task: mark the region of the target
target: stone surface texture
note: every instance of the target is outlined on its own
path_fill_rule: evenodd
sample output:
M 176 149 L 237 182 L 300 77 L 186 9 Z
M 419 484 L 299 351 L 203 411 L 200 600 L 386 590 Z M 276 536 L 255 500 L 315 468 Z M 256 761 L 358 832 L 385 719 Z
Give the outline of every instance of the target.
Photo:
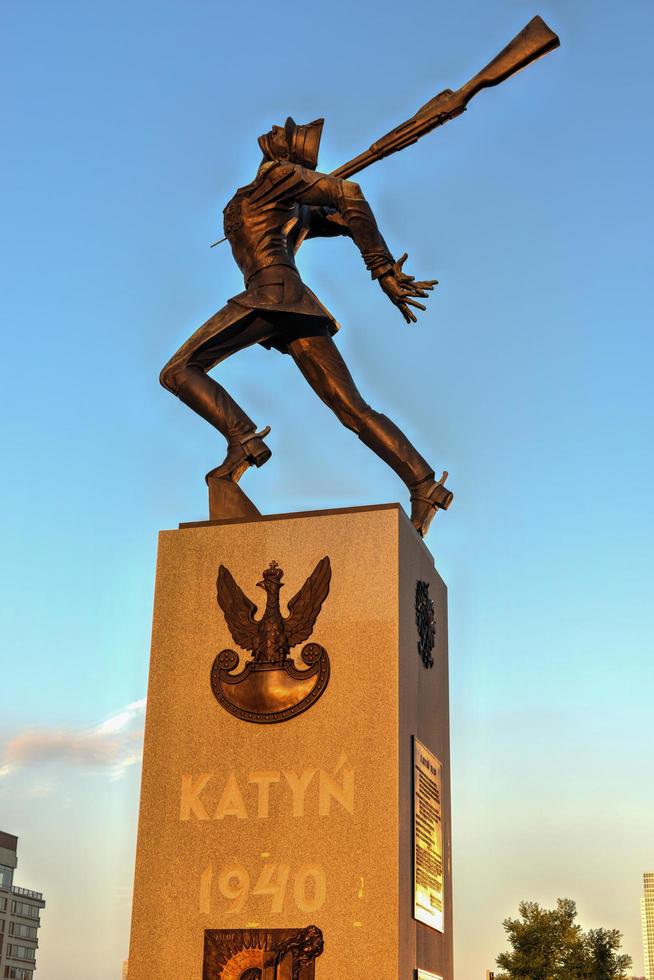
M 316 980 L 410 980 L 417 966 L 452 980 L 452 898 L 446 589 L 425 546 L 398 505 L 293 515 L 248 522 L 187 527 L 160 534 L 129 963 L 129 980 L 201 980 L 204 929 L 299 929 L 314 923 L 324 932 L 325 951 L 315 962 Z M 325 554 L 332 565 L 331 589 L 310 639 L 326 647 L 331 661 L 330 683 L 319 701 L 302 715 L 277 725 L 258 725 L 239 720 L 220 707 L 211 690 L 210 673 L 215 654 L 227 647 L 248 658 L 234 643 L 215 598 L 218 565 L 225 564 L 261 614 L 266 595 L 255 585 L 272 559 L 285 570 L 281 612 Z M 412 738 L 415 734 L 442 761 L 446 891 L 444 935 L 413 920 Z M 414 594 L 418 578 L 429 582 L 436 613 L 435 667 L 426 670 L 418 654 Z

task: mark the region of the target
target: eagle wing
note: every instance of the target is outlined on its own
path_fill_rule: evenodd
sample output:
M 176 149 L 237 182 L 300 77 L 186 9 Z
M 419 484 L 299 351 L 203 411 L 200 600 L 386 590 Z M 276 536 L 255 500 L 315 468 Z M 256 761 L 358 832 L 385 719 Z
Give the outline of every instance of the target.
M 259 625 L 254 618 L 258 608 L 244 593 L 238 585 L 229 571 L 225 566 L 220 564 L 217 581 L 217 601 L 224 614 L 230 632 L 235 642 L 243 648 L 252 651 L 256 649 L 258 642 L 258 631 Z
M 331 567 L 329 557 L 324 557 L 318 564 L 303 586 L 298 592 L 288 603 L 290 615 L 285 621 L 285 631 L 290 647 L 294 646 L 306 640 L 311 634 L 316 620 L 322 606 L 329 592 L 331 576 Z

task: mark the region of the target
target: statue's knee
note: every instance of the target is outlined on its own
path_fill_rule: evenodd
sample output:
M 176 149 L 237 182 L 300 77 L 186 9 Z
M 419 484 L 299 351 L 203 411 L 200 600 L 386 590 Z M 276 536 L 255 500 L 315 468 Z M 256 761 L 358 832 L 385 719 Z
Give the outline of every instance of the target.
M 344 400 L 339 406 L 337 412 L 339 419 L 344 426 L 359 436 L 366 427 L 368 416 L 371 412 L 370 406 L 366 404 L 363 400 L 354 402 L 349 400 Z
M 176 365 L 172 362 L 168 362 L 161 371 L 159 378 L 161 385 L 172 393 L 177 395 L 184 376 L 185 366 Z

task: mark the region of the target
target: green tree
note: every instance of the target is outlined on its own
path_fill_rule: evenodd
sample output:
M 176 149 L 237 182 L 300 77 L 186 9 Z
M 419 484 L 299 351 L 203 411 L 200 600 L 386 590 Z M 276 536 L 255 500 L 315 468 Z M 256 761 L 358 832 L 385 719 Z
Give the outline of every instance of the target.
M 568 899 L 558 899 L 556 909 L 545 909 L 535 902 L 521 902 L 519 908 L 519 919 L 508 918 L 503 923 L 511 949 L 497 957 L 497 964 L 503 972 L 497 975 L 497 980 L 624 980 L 626 971 L 631 965 L 631 957 L 619 954 L 621 935 L 618 930 L 594 929 L 585 934 L 576 920 L 577 912 L 575 903 Z
M 590 964 L 589 980 L 622 980 L 632 965 L 631 956 L 619 953 L 622 937 L 620 931 L 616 929 L 610 930 L 599 928 L 593 930 L 589 930 L 585 937 L 585 943 Z

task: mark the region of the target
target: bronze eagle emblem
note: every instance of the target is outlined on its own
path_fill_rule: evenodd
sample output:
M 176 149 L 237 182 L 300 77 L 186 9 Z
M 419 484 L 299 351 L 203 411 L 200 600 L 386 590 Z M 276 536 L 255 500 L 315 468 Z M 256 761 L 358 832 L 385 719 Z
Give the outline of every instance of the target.
M 288 615 L 283 617 L 280 606 L 280 592 L 283 587 L 283 571 L 275 561 L 271 562 L 257 585 L 266 592 L 266 604 L 260 619 L 256 618 L 258 607 L 243 591 L 225 566 L 220 564 L 217 580 L 217 601 L 235 643 L 253 655 L 238 673 L 239 655 L 233 650 L 227 649 L 218 654 L 213 665 L 211 679 L 213 692 L 220 704 L 237 717 L 254 722 L 283 721 L 307 709 L 320 697 L 328 684 L 330 667 L 327 651 L 317 643 L 307 643 L 302 650 L 301 658 L 307 669 L 299 669 L 289 651 L 310 637 L 323 604 L 329 593 L 331 578 L 331 565 L 328 557 L 323 557 L 300 589 L 288 602 Z
M 284 587 L 282 570 L 274 560 L 263 573 L 263 579 L 256 585 L 266 591 L 266 606 L 260 621 L 255 619 L 258 607 L 246 596 L 225 566 L 220 565 L 217 582 L 217 601 L 223 611 L 230 632 L 235 642 L 243 648 L 252 651 L 256 663 L 278 663 L 288 657 L 290 648 L 308 639 L 312 632 L 320 610 L 329 592 L 331 573 L 330 559 L 324 556 L 302 587 L 288 603 L 289 616 L 283 618 L 280 608 L 280 590 Z

